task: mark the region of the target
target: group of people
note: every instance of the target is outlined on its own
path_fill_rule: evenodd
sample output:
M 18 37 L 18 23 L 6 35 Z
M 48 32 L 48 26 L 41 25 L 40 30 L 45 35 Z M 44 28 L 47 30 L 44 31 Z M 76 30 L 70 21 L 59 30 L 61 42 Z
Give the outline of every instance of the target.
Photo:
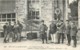
M 77 35 L 77 31 L 78 33 L 77 27 L 75 21 L 71 21 L 67 20 L 65 21 L 68 23 L 64 24 L 63 20 L 59 20 L 56 22 L 57 21 L 52 21 L 49 28 L 48 28 L 44 22 L 44 20 L 42 20 L 41 23 L 40 28 L 40 32 L 42 40 L 43 45 L 46 40 L 46 43 L 49 43 L 47 42 L 48 40 L 48 36 L 46 35 L 50 35 L 51 39 L 51 43 L 59 44 L 62 43 L 63 44 L 65 39 L 67 39 L 67 45 L 70 46 L 71 44 L 71 40 L 73 40 L 73 47 L 76 47 L 77 41 L 76 37 Z M 46 32 L 49 31 L 49 34 Z M 48 29 L 49 29 L 49 30 L 48 31 Z
M 58 21 L 51 21 L 51 23 L 49 29 L 46 24 L 44 23 L 44 20 L 41 21 L 40 30 L 39 32 L 41 36 L 42 42 L 44 44 L 46 40 L 46 43 L 48 43 L 48 39 L 49 39 L 49 37 L 51 38 L 51 43 L 59 44 L 62 43 L 63 44 L 65 39 L 67 39 L 67 44 L 69 46 L 71 45 L 71 40 L 73 40 L 73 47 L 76 47 L 77 44 L 77 39 L 76 40 L 77 32 L 79 31 L 77 29 L 76 23 L 73 21 L 66 20 L 67 23 L 65 25 L 64 23 L 63 20 L 58 20 Z M 12 42 L 21 41 L 21 32 L 22 32 L 23 27 L 22 24 L 18 21 L 17 23 L 16 22 L 14 22 L 14 25 L 11 25 L 11 22 L 10 21 L 4 25 L 3 28 L 4 29 L 4 43 L 6 43 L 10 41 L 10 38 L 12 38 Z M 50 36 L 49 36 L 50 35 Z
M 12 42 L 21 41 L 21 33 L 23 28 L 22 24 L 18 21 L 18 23 L 14 22 L 14 25 L 12 25 L 10 21 L 4 24 L 6 25 L 3 26 L 4 32 L 3 30 L 4 34 L 4 43 L 6 43 L 10 41 L 10 38 L 12 38 Z

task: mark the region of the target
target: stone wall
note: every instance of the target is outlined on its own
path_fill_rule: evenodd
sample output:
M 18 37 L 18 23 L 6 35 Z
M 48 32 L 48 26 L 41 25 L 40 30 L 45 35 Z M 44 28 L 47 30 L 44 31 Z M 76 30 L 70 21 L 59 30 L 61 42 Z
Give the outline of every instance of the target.
M 25 29 L 26 25 L 24 23 L 24 19 L 27 19 L 27 0 L 16 0 L 16 9 L 15 7 L 16 11 L 15 9 L 16 13 L 16 21 L 20 21 L 23 25 L 24 26 L 23 29 Z
M 50 21 L 54 20 L 54 7 L 55 3 L 54 5 L 54 0 L 40 0 L 40 7 L 39 5 L 40 9 L 40 19 L 43 19 L 45 22 L 47 26 L 49 26 L 51 22 Z M 24 22 L 23 20 L 27 18 L 27 11 L 28 13 L 27 8 L 27 0 L 16 0 L 16 16 L 19 21 Z M 62 12 L 62 15 L 63 15 L 63 6 L 62 2 L 63 4 L 62 0 L 60 0 L 59 3 L 60 8 Z M 62 17 L 63 17 L 63 16 L 62 16 Z
M 78 28 L 80 28 L 80 0 L 78 2 Z
M 41 3 L 41 18 L 42 20 L 43 18 L 47 25 L 51 22 L 49 21 L 52 21 L 52 14 L 53 16 L 52 11 L 52 0 L 42 0 Z
M 27 17 L 27 0 L 16 0 L 16 14 L 17 20 L 21 21 L 22 23 L 23 21 L 23 19 Z

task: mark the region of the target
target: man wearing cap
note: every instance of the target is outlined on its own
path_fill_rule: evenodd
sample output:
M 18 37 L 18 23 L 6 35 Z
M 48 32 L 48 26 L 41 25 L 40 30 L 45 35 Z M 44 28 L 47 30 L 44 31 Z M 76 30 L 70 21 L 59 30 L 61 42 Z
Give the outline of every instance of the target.
M 7 41 L 8 29 L 8 23 L 7 23 L 3 26 L 4 32 L 3 30 L 4 34 L 4 43 L 8 42 Z
M 23 27 L 21 23 L 18 21 L 18 41 L 21 41 L 21 35 Z
M 9 43 L 10 37 L 13 38 L 12 36 L 13 30 L 13 26 L 12 26 L 10 21 L 9 20 L 8 31 L 8 41 Z
M 61 40 L 63 45 L 64 41 L 64 30 L 65 24 L 64 26 L 63 20 L 59 20 L 58 27 L 57 26 L 58 32 L 58 44 L 60 44 L 60 40 Z
M 46 32 L 48 28 L 46 25 L 45 23 L 44 25 L 44 20 L 42 20 L 41 23 L 40 28 L 40 32 L 42 40 L 43 45 L 45 40 L 46 42 L 47 44 L 47 32 Z
M 69 21 L 70 20 L 65 20 L 67 21 L 65 29 L 65 31 L 67 38 L 68 43 L 67 44 L 69 47 L 71 40 L 70 32 L 71 28 Z
M 14 21 L 13 31 L 14 35 L 13 33 L 13 40 L 11 41 L 16 42 L 18 39 L 18 27 L 19 27 L 17 23 L 15 22 Z
M 76 47 L 77 41 L 76 37 L 77 35 L 77 31 L 78 33 L 77 27 L 74 21 L 73 23 L 72 21 L 71 26 L 71 40 L 73 40 L 73 47 Z
M 51 25 L 50 23 L 50 28 L 49 32 L 51 36 L 51 40 L 53 44 L 53 42 L 56 43 L 55 39 L 56 40 L 55 36 L 56 36 L 57 27 L 55 21 L 52 21 Z

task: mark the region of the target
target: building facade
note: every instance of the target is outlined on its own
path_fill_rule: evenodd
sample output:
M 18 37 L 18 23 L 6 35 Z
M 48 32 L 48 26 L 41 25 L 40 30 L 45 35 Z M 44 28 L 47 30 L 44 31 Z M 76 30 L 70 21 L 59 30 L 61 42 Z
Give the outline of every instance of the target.
M 54 20 L 58 20 L 56 19 L 59 18 L 62 19 L 60 20 L 67 19 L 67 15 L 68 17 L 67 13 L 67 9 L 65 8 L 69 7 L 67 5 L 67 0 L 16 0 L 16 9 L 15 7 L 16 11 L 16 15 L 17 19 L 24 23 L 24 19 L 30 20 L 34 20 L 38 21 L 39 20 L 44 19 L 44 20 L 48 27 L 50 23 L 50 21 Z M 57 11 L 58 8 L 59 13 Z M 58 15 L 58 17 L 56 16 Z M 65 15 L 66 15 L 66 16 L 65 17 Z M 58 14 L 57 14 L 57 13 L 58 13 Z
M 49 28 L 50 22 L 50 21 L 54 20 L 58 20 L 59 19 L 64 20 L 65 23 L 68 18 L 68 4 L 69 0 L 0 0 L 0 23 L 4 23 L 6 20 L 6 22 L 9 21 L 16 21 L 17 23 L 18 19 L 23 25 L 25 30 L 25 28 L 28 28 L 29 29 L 33 27 L 33 30 L 36 30 L 39 25 L 38 26 L 39 23 L 38 22 L 43 19 Z M 80 25 L 79 23 L 78 25 Z

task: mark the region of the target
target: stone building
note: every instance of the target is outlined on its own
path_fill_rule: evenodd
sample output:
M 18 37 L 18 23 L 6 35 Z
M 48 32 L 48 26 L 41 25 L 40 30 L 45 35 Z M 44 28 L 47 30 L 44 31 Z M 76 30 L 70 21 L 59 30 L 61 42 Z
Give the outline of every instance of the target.
M 67 4 L 68 0 L 16 0 L 16 6 L 15 11 L 16 9 L 16 14 L 17 20 L 19 20 L 24 23 L 24 19 L 33 20 L 31 19 L 38 21 L 42 19 L 44 19 L 44 20 L 48 27 L 50 23 L 50 21 L 51 21 L 56 19 L 56 15 L 55 14 L 57 13 L 56 10 L 57 12 L 56 8 L 58 8 L 60 12 L 59 15 L 60 13 L 59 17 L 62 21 L 64 19 L 65 22 L 67 20 L 68 12 L 67 13 L 68 3 Z
M 50 21 L 55 20 L 57 20 L 57 18 L 61 18 L 59 19 L 64 20 L 65 23 L 68 18 L 68 13 L 69 9 L 68 11 L 69 6 L 68 3 L 69 5 L 69 0 L 0 0 L 0 22 L 2 25 L 0 26 L 4 25 L 4 23 L 8 21 L 13 21 L 11 22 L 16 21 L 17 23 L 18 19 L 24 26 L 24 30 L 26 27 L 29 29 L 33 27 L 32 31 L 33 30 L 37 30 L 37 27 L 39 23 L 38 22 L 43 19 L 44 19 L 44 20 L 48 27 L 50 23 Z M 79 18 L 80 14 L 79 16 L 78 14 L 78 24 L 80 28 L 80 25 L 79 20 L 80 22 Z M 56 19 L 57 14 L 58 16 Z M 80 3 L 79 1 L 78 5 Z M 79 14 L 79 12 L 77 13 Z M 37 23 L 38 23 L 37 25 L 36 23 Z

